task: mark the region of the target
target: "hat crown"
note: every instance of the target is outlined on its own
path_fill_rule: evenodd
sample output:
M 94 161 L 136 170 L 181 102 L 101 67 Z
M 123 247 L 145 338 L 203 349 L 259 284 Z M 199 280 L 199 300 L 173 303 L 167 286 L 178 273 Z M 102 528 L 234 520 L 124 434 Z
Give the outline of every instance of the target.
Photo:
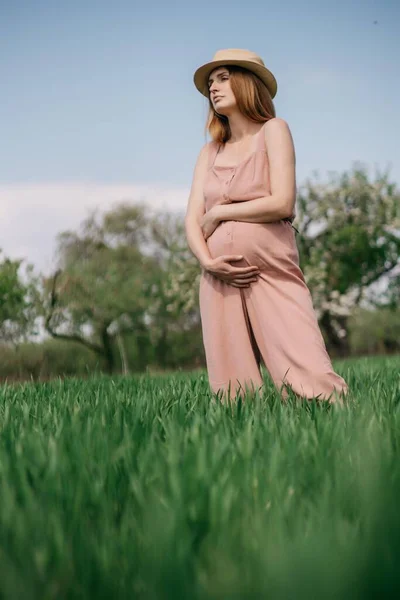
M 221 49 L 214 54 L 213 61 L 230 60 L 245 60 L 249 61 L 254 62 L 262 66 L 265 66 L 264 62 L 259 55 L 249 50 L 243 49 Z
M 252 51 L 245 49 L 231 48 L 229 49 L 220 49 L 214 55 L 212 61 L 206 63 L 197 68 L 193 77 L 196 88 L 205 96 L 209 98 L 209 92 L 208 79 L 210 74 L 215 68 L 223 66 L 234 65 L 244 68 L 258 76 L 268 89 L 272 98 L 276 95 L 277 87 L 277 82 L 272 72 L 266 68 L 265 63 L 259 55 Z

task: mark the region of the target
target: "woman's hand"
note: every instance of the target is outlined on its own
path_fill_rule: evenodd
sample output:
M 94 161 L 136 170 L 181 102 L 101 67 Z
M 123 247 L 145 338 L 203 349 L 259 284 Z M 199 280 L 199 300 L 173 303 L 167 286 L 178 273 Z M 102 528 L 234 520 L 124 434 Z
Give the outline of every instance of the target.
M 200 226 L 202 230 L 205 241 L 213 233 L 218 226 L 221 220 L 219 217 L 215 208 L 211 208 L 210 210 L 205 212 L 200 221 Z
M 260 269 L 256 266 L 237 267 L 230 264 L 233 261 L 243 260 L 243 255 L 222 255 L 208 261 L 203 267 L 205 271 L 224 282 L 235 287 L 242 288 L 248 288 L 252 283 L 257 281 L 260 274 Z

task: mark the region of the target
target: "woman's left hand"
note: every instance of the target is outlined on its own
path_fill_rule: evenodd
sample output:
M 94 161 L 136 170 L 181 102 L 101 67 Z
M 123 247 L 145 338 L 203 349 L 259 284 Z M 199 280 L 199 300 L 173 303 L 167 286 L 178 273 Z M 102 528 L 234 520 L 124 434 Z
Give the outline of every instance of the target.
M 219 225 L 220 221 L 214 208 L 212 208 L 204 214 L 200 220 L 200 224 L 203 234 L 205 241 L 212 234 Z

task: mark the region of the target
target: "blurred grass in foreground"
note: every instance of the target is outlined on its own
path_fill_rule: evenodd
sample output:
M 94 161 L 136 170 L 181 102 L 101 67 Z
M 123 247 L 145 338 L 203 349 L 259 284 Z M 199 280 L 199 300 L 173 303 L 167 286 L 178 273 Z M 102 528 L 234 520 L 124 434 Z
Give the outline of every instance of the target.
M 292 401 L 283 406 L 271 385 L 264 395 L 230 407 L 211 403 L 204 372 L 112 379 L 105 376 L 83 382 L 75 379 L 2 387 L 0 407 L 0 597 L 4 599 L 121 598 L 260 599 L 400 598 L 400 357 L 336 361 L 336 368 L 353 390 L 344 409 Z

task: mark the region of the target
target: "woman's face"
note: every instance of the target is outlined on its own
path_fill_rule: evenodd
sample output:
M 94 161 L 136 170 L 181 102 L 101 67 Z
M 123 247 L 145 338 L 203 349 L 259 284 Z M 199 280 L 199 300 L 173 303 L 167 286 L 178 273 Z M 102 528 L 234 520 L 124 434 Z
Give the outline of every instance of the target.
M 232 91 L 229 79 L 229 71 L 224 67 L 219 67 L 210 73 L 208 83 L 211 103 L 215 111 L 220 114 L 226 115 L 230 114 L 232 110 L 236 105 L 236 99 Z

